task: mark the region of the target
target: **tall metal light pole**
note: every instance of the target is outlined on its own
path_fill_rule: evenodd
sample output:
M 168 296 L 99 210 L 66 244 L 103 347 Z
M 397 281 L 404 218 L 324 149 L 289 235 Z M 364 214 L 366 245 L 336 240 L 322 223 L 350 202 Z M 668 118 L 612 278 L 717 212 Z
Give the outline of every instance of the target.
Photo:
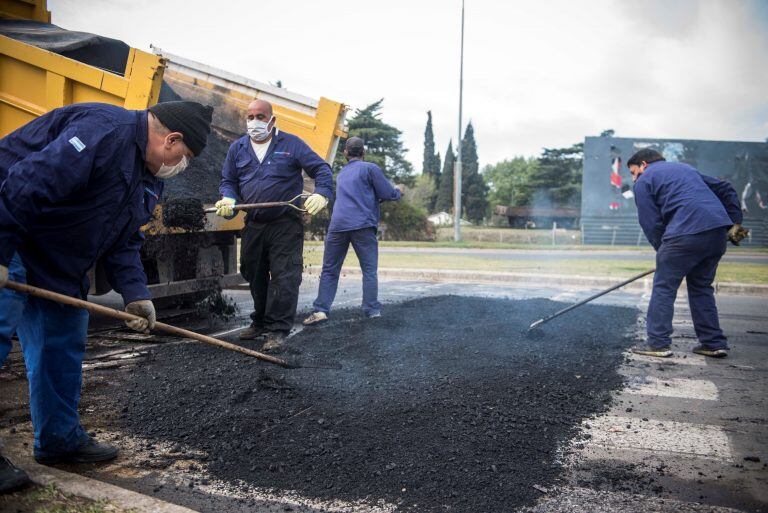
M 462 0 L 461 21 L 461 39 L 460 62 L 459 93 L 458 139 L 458 154 L 454 171 L 454 240 L 457 242 L 461 241 L 461 221 L 462 203 L 461 199 L 462 185 L 462 120 L 463 82 L 463 65 L 464 43 L 464 0 Z

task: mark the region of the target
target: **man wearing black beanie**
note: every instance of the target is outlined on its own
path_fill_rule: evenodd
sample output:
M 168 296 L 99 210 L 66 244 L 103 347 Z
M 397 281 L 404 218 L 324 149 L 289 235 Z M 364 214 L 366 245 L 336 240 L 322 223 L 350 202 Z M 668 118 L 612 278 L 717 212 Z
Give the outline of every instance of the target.
M 3 287 L 9 279 L 84 299 L 89 288 L 87 272 L 98 259 L 104 262 L 109 283 L 123 298 L 127 311 L 143 318 L 126 323 L 133 329 L 144 332 L 154 326 L 155 313 L 139 254 L 144 239 L 140 229 L 150 218 L 163 190 L 163 180 L 183 171 L 189 160 L 203 151 L 210 128 L 212 108 L 192 102 L 168 102 L 138 112 L 107 104 L 83 103 L 56 109 L 33 120 L 0 140 L 0 367 L 11 350 L 11 339 L 16 332 L 21 342 L 29 378 L 31 415 L 34 429 L 34 455 L 38 462 L 49 464 L 65 462 L 81 463 L 103 461 L 116 457 L 117 449 L 93 440 L 80 424 L 78 409 L 88 318 L 86 311 L 19 294 Z M 25 483 L 25 475 L 0 455 L 0 493 Z

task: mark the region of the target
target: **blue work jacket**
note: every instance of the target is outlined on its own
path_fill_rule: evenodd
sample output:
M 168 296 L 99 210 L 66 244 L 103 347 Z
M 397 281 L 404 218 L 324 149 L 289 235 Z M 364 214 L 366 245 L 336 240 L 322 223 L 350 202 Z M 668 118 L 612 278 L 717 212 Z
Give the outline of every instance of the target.
M 355 159 L 343 167 L 337 178 L 336 202 L 335 202 L 328 231 L 333 232 L 342 232 L 378 226 L 380 215 L 379 202 L 384 201 L 395 201 L 400 199 L 401 193 L 387 179 L 380 168 L 376 164 Z
M 699 233 L 717 228 L 741 223 L 743 217 L 737 192 L 732 185 L 728 182 L 702 174 L 690 165 L 676 162 L 659 161 L 650 164 L 639 177 L 634 185 L 634 194 L 638 212 L 639 222 L 648 240 L 655 249 L 659 248 L 662 242 L 674 237 Z
M 99 259 L 103 260 L 108 279 L 113 288 L 122 295 L 126 303 L 150 297 L 139 251 L 144 239 L 140 229 L 150 218 L 164 185 L 144 167 L 147 138 L 147 111 L 132 111 L 106 104 L 84 103 L 56 109 L 32 121 L 0 140 L 0 264 L 7 266 L 16 251 L 26 267 L 28 283 L 71 296 L 84 297 L 89 287 L 87 272 Z
M 258 203 L 284 201 L 289 200 L 302 193 L 303 187 L 302 169 L 315 181 L 315 192 L 324 196 L 330 201 L 333 197 L 333 178 L 330 166 L 305 143 L 294 135 L 279 131 L 272 138 L 263 162 L 259 161 L 253 149 L 248 135 L 239 138 L 230 146 L 223 166 L 220 192 L 222 196 L 236 199 L 238 203 Z M 289 207 L 262 209 L 249 211 L 247 218 L 249 221 L 268 222 L 284 214 Z

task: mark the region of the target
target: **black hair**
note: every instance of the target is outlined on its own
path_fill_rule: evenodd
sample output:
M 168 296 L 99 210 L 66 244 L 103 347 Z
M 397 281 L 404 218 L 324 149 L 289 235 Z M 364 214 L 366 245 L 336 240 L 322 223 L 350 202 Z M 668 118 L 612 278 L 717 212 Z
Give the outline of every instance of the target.
M 645 148 L 638 151 L 627 160 L 627 167 L 632 166 L 640 166 L 644 161 L 648 164 L 659 161 L 665 161 L 665 158 L 657 151 L 649 148 Z

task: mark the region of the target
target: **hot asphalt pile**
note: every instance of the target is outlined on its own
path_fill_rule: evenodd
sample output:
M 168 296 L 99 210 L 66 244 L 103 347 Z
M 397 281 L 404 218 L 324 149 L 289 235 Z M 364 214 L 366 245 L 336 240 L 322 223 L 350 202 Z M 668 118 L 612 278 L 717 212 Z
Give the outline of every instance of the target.
M 165 182 L 164 197 L 169 198 L 196 198 L 205 203 L 212 203 L 221 198 L 218 192 L 221 176 L 221 170 L 230 145 L 231 141 L 213 129 L 208 137 L 206 146 L 199 156 L 192 159 L 184 172 Z M 185 100 L 164 81 L 160 93 L 159 102 Z
M 203 204 L 198 198 L 179 198 L 177 199 L 167 199 L 164 204 L 162 213 L 163 219 L 163 224 L 168 227 L 177 227 L 192 231 L 200 231 L 205 225 L 205 216 Z
M 195 198 L 205 203 L 213 203 L 220 199 L 219 188 L 221 177 L 221 172 L 231 141 L 221 135 L 214 130 L 208 136 L 206 147 L 200 155 L 192 159 L 185 171 L 165 182 L 164 197 L 169 198 Z
M 611 393 L 623 383 L 616 371 L 631 340 L 624 336 L 637 317 L 633 309 L 590 305 L 547 325 L 536 338 L 521 333 L 533 321 L 564 306 L 547 300 L 512 300 L 443 296 L 388 305 L 381 319 L 363 320 L 356 311 L 335 311 L 327 325 L 303 331 L 291 339 L 283 352 L 306 359 L 339 361 L 343 370 L 283 370 L 233 353 L 194 343 L 156 347 L 154 358 L 116 388 L 117 428 L 143 436 L 182 444 L 207 452 L 210 472 L 219 479 L 279 490 L 293 490 L 308 497 L 391 502 L 411 511 L 506 511 L 535 501 L 541 494 L 533 485 L 549 487 L 563 474 L 557 447 L 575 435 L 582 417 L 606 410 Z

